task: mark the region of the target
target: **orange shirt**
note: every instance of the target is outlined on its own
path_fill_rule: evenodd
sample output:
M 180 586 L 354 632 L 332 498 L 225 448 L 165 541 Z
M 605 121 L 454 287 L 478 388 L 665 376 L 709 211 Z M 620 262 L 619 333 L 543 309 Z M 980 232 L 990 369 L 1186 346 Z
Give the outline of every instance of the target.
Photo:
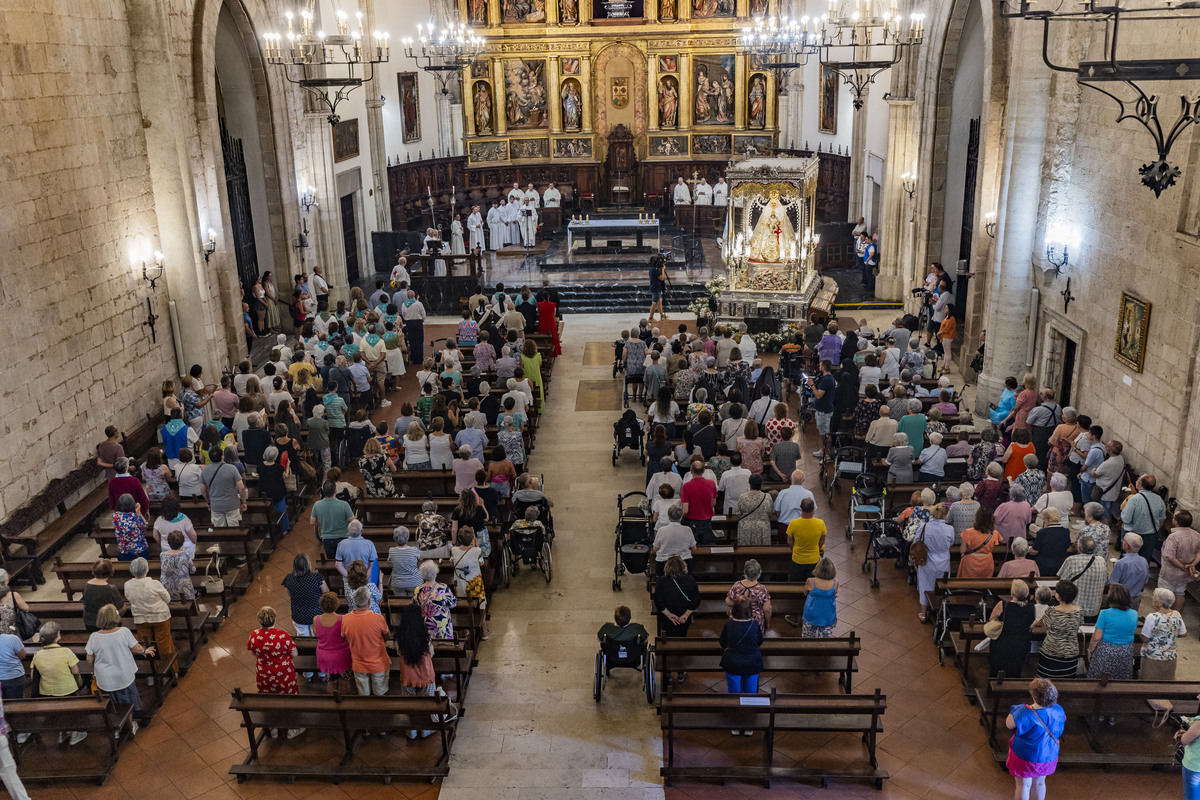
M 352 661 L 352 670 L 357 673 L 380 673 L 390 670 L 390 658 L 385 647 L 385 638 L 389 633 L 387 624 L 382 616 L 367 609 L 358 609 L 342 617 L 341 631 L 350 648 Z
M 1014 479 L 1025 471 L 1024 459 L 1026 455 L 1035 453 L 1034 445 L 1031 443 L 1023 445 L 1013 442 L 1011 445 L 1011 453 L 1009 459 L 1005 465 L 1005 478 L 1010 479 Z
M 991 548 L 1002 541 L 998 532 L 993 531 L 989 536 L 973 528 L 969 528 L 961 534 L 964 554 L 973 549 L 980 548 L 974 553 L 962 556 L 956 578 L 989 578 L 994 576 L 994 561 Z
M 949 339 L 953 340 L 957 334 L 957 319 L 952 315 L 948 314 L 941 324 L 938 333 L 938 339 Z

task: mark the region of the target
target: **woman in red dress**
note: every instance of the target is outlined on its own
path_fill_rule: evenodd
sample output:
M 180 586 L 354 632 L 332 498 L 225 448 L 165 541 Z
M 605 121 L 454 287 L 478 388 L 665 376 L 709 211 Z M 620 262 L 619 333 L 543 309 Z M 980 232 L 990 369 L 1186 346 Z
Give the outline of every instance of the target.
M 543 299 L 537 303 L 538 317 L 538 334 L 553 334 L 553 345 L 552 354 L 555 358 L 561 355 L 561 350 L 556 312 L 557 312 L 557 304 L 550 300 L 544 293 Z
M 258 613 L 260 628 L 251 634 L 246 647 L 256 656 L 256 679 L 258 692 L 265 694 L 299 694 L 298 681 L 293 659 L 297 653 L 297 649 L 290 635 L 275 626 L 276 612 L 271 606 L 264 606 Z

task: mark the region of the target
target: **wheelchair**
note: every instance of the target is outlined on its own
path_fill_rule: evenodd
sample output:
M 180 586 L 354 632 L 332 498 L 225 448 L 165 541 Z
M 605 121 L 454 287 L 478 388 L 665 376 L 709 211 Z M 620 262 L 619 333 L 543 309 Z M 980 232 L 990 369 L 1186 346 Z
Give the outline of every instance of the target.
M 621 668 L 629 668 L 639 670 L 642 674 L 643 689 L 648 703 L 653 705 L 656 696 L 657 684 L 653 651 L 646 636 L 639 635 L 636 639 L 629 641 L 615 640 L 605 635 L 601 640 L 600 649 L 596 656 L 593 692 L 594 701 L 599 704 L 611 670 Z
M 522 520 L 513 524 L 506 535 L 504 543 L 505 552 L 504 556 L 506 564 L 510 565 L 505 576 L 506 585 L 510 576 L 519 573 L 522 563 L 542 572 L 547 583 L 552 581 L 553 560 L 549 536 L 543 525 L 530 526 Z

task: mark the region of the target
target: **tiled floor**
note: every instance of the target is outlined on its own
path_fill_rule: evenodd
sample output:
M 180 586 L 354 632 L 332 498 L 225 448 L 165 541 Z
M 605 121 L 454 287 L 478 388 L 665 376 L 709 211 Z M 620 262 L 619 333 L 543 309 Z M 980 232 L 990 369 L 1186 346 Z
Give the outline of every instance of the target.
M 1011 796 L 1011 780 L 994 760 L 974 711 L 963 696 L 956 671 L 938 665 L 929 629 L 917 623 L 915 592 L 888 563 L 881 564 L 879 589 L 871 589 L 859 568 L 863 548 L 832 535 L 828 552 L 840 568 L 839 632 L 854 630 L 865 640 L 855 691 L 883 690 L 889 699 L 879 757 L 891 776 L 883 791 L 838 782 L 828 790 L 786 782 L 774 786 L 682 784 L 664 791 L 658 774 L 662 751 L 658 717 L 641 696 L 638 675 L 615 672 L 599 705 L 590 697 L 598 628 L 618 602 L 628 604 L 650 628 L 648 598 L 640 581 L 626 578 L 622 592 L 612 591 L 615 495 L 641 487 L 643 469 L 627 450 L 616 468 L 611 465 L 611 424 L 620 412 L 576 408 L 582 382 L 593 382 L 596 397 L 605 395 L 599 383 L 612 380 L 609 359 L 584 359 L 585 343 L 610 341 L 628 318 L 598 316 L 570 316 L 532 463 L 556 504 L 555 573 L 550 585 L 537 573 L 522 572 L 494 599 L 493 634 L 482 649 L 455 748 L 450 775 L 439 788 L 425 783 L 396 784 L 251 781 L 238 786 L 226 770 L 245 755 L 245 739 L 227 705 L 230 688 L 253 687 L 253 662 L 243 646 L 261 604 L 289 607 L 279 584 L 293 552 L 317 550 L 306 518 L 291 534 L 155 719 L 124 751 L 111 779 L 102 787 L 80 784 L 31 787 L 36 800 L 155 798 L 221 800 L 265 794 L 297 798 L 423 798 L 509 800 L 624 800 L 792 797 L 1002 798 Z M 1176 772 L 1063 769 L 1049 780 L 1050 797 L 1179 797 Z M 788 754 L 807 763 L 837 762 L 859 757 L 861 745 L 851 736 L 792 736 Z M 762 740 L 716 736 L 682 754 L 688 761 L 730 760 Z M 331 754 L 308 734 L 286 745 L 318 759 Z M 1180 677 L 1198 676 L 1195 639 L 1187 641 Z M 408 745 L 395 741 L 375 745 L 379 757 L 402 758 Z M 845 507 L 823 508 L 832 531 L 839 531 Z M 812 678 L 803 684 L 809 691 L 836 691 L 832 683 Z M 89 557 L 91 544 L 83 541 L 67 554 L 71 560 Z M 1194 609 L 1188 609 L 1188 624 L 1200 630 Z M 385 411 L 392 419 L 400 413 L 398 401 Z

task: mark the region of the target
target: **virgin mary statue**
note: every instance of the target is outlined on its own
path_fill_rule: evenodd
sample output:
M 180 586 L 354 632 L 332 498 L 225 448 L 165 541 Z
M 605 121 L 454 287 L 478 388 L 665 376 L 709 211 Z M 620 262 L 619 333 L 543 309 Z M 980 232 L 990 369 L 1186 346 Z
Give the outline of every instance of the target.
M 769 196 L 769 201 L 756 224 L 749 246 L 749 257 L 751 261 L 766 263 L 784 263 L 788 257 L 787 248 L 795 241 L 795 233 L 785 210 L 780 204 L 778 191 L 772 191 Z

